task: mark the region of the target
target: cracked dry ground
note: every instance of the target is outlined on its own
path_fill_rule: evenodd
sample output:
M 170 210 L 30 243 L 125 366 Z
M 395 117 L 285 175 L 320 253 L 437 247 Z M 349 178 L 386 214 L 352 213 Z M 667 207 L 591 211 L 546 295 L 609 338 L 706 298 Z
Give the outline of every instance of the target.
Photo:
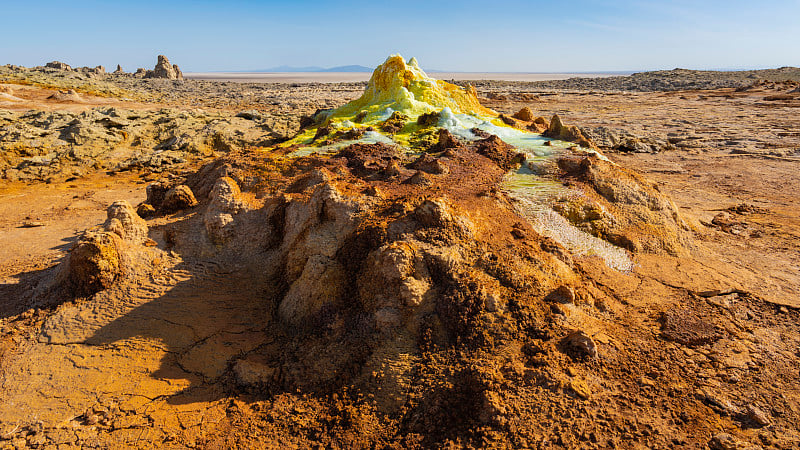
M 469 153 L 460 160 L 446 160 L 451 173 L 430 176 L 430 186 L 405 185 L 372 176 L 377 167 L 309 158 L 289 164 L 272 154 L 234 154 L 219 164 L 187 181 L 198 192 L 206 192 L 222 171 L 238 181 L 249 209 L 240 233 L 223 251 L 205 241 L 202 220 L 209 202 L 199 195 L 200 206 L 148 220 L 153 247 L 138 248 L 130 274 L 117 285 L 90 298 L 27 309 L 23 301 L 56 270 L 26 266 L 19 261 L 2 273 L 10 278 L 0 289 L 9 304 L 3 313 L 1 445 L 8 447 L 279 447 L 459 446 L 603 448 L 700 448 L 734 442 L 711 437 L 727 432 L 739 447 L 792 448 L 800 445 L 796 425 L 800 416 L 797 250 L 797 160 L 720 156 L 728 151 L 712 144 L 703 151 L 676 150 L 659 154 L 612 154 L 611 158 L 645 173 L 673 198 L 691 227 L 696 244 L 686 255 L 636 254 L 634 271 L 622 274 L 591 258 L 571 258 L 516 217 L 501 194 L 491 189 L 503 171 L 486 158 Z M 374 245 L 372 231 L 419 219 L 423 198 L 447 197 L 456 216 L 466 217 L 475 227 L 469 240 L 447 227 L 413 231 L 419 248 L 446 243 L 464 249 L 465 278 L 437 273 L 425 262 L 443 297 L 464 309 L 437 310 L 443 324 L 425 322 L 428 333 L 414 333 L 411 326 L 389 336 L 368 334 L 357 312 L 367 307 L 337 306 L 305 324 L 284 325 L 276 302 L 288 289 L 270 275 L 270 251 L 281 245 L 273 227 L 282 218 L 268 206 L 275 193 L 289 192 L 287 201 L 308 204 L 329 185 L 343 196 L 371 204 L 369 226 L 332 258 L 359 265 Z M 321 222 L 307 232 L 306 246 L 326 246 L 339 200 L 317 211 Z M 598 357 L 576 344 L 569 339 L 575 329 L 591 337 Z M 572 286 L 574 295 L 551 296 L 562 282 Z M 639 119 L 653 131 L 663 127 L 657 116 Z M 364 297 L 357 279 L 343 298 Z M 136 199 L 129 191 L 135 181 L 123 178 L 121 194 Z M 763 128 L 750 122 L 750 133 L 765 140 Z M 596 114 L 596 122 L 613 126 L 615 118 Z M 369 292 L 392 288 L 366 284 Z M 87 214 L 80 217 L 90 225 L 98 218 Z M 346 264 L 346 276 L 362 273 Z M 570 110 L 569 96 L 560 105 Z

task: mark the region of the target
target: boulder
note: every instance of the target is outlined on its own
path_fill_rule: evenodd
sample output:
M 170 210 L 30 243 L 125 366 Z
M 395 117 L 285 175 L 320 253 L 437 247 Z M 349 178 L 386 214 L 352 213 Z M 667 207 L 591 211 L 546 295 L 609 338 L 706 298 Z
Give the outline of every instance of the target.
M 519 111 L 512 116 L 513 118 L 524 121 L 529 122 L 534 121 L 536 117 L 532 111 L 529 107 L 524 107 Z
M 178 185 L 166 192 L 163 202 L 161 204 L 162 209 L 168 212 L 172 212 L 196 206 L 198 203 L 191 189 L 185 185 Z
M 215 183 L 209 195 L 210 206 L 226 212 L 237 213 L 244 207 L 243 201 L 241 199 L 241 191 L 236 181 L 229 177 L 221 177 Z
M 145 218 L 151 217 L 155 215 L 156 211 L 154 207 L 147 203 L 142 203 L 137 206 L 137 213 L 140 217 Z
M 549 128 L 549 124 L 547 120 L 543 117 L 540 116 L 533 119 L 531 124 L 528 127 L 529 130 L 538 133 L 543 133 Z
M 574 330 L 568 335 L 562 341 L 565 346 L 566 347 L 580 355 L 585 355 L 593 359 L 595 359 L 599 357 L 597 346 L 591 336 L 580 330 Z

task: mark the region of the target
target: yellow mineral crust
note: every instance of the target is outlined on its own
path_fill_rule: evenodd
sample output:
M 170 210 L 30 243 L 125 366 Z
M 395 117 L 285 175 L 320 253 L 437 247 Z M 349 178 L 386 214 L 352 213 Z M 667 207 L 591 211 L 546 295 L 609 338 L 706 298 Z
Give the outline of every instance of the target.
M 390 117 L 393 112 L 398 112 L 408 117 L 409 123 L 394 139 L 400 143 L 407 144 L 408 134 L 417 128 L 413 123 L 424 113 L 437 112 L 447 108 L 454 114 L 466 114 L 480 117 L 490 121 L 497 118 L 498 113 L 481 105 L 474 87 L 462 88 L 456 85 L 429 77 L 419 66 L 415 58 L 411 58 L 407 63 L 401 55 L 392 55 L 381 65 L 375 69 L 365 91 L 361 97 L 342 106 L 317 117 L 317 124 L 322 125 L 333 124 L 336 129 L 346 120 L 345 127 L 376 125 Z M 282 145 L 303 144 L 310 144 L 318 127 L 314 127 Z
M 392 55 L 381 65 L 376 68 L 363 95 L 359 98 L 331 112 L 328 117 L 332 119 L 340 118 L 348 119 L 363 111 L 367 112 L 365 123 L 369 123 L 375 114 L 385 114 L 386 108 L 401 112 L 413 119 L 424 113 L 438 111 L 448 106 L 456 114 L 472 114 L 482 116 L 497 117 L 496 112 L 481 105 L 478 100 L 475 89 L 471 86 L 467 89 L 439 80 L 428 77 L 418 64 L 414 57 L 407 62 L 399 55 Z

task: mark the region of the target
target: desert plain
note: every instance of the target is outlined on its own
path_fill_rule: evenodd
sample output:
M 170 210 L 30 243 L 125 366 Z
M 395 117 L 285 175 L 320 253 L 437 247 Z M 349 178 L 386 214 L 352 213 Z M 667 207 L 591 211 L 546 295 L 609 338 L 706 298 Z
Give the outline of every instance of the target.
M 483 131 L 470 140 L 447 131 L 440 111 L 430 122 L 392 114 L 369 128 L 393 137 L 412 130 L 403 144 L 359 140 L 363 135 L 324 118 L 381 82 L 261 82 L 182 79 L 159 61 L 167 77 L 64 67 L 0 68 L 0 448 L 308 448 L 492 447 L 497 448 L 798 448 L 800 411 L 800 68 L 737 72 L 675 70 L 609 77 L 539 81 L 453 80 L 453 89 L 497 113 L 499 126 L 547 137 L 558 151 L 539 160 Z M 517 193 L 507 177 L 519 170 L 547 180 L 535 202 Z M 399 69 L 416 74 L 411 61 Z

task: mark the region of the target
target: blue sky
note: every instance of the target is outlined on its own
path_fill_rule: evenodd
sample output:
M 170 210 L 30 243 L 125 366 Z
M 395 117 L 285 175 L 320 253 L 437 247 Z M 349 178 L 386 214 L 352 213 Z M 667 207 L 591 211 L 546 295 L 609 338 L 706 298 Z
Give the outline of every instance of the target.
M 260 69 L 281 65 L 327 67 L 354 63 L 373 67 L 393 53 L 416 57 L 424 68 L 463 71 L 494 72 L 511 71 L 532 72 L 642 70 L 685 68 L 766 68 L 800 64 L 800 0 L 728 1 L 660 1 L 638 0 L 608 1 L 420 1 L 270 1 L 240 0 L 218 1 L 53 1 L 5 2 L 0 33 L 0 64 L 39 65 L 57 59 L 75 66 L 103 65 L 112 70 L 119 62 L 129 72 L 137 67 L 153 68 L 157 54 L 165 54 L 185 71 L 214 71 Z

